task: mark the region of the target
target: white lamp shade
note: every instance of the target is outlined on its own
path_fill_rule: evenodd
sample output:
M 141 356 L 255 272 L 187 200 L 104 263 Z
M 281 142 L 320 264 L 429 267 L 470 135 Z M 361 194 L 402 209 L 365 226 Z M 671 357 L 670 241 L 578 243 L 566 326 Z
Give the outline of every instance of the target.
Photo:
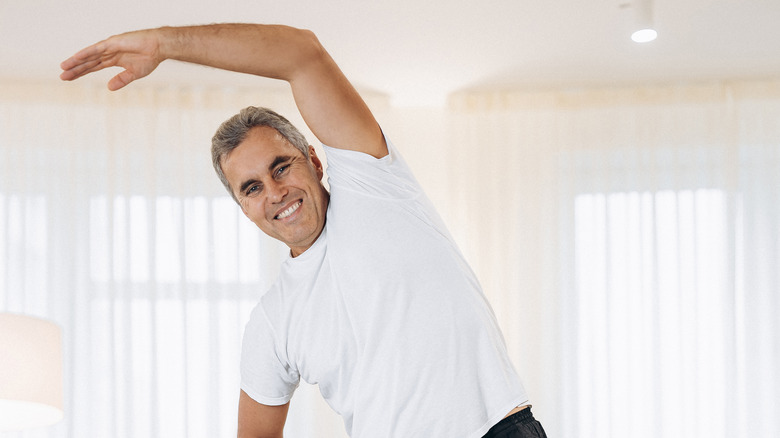
M 657 36 L 657 31 L 655 30 L 653 16 L 653 0 L 633 0 L 631 5 L 634 12 L 634 28 L 632 32 L 632 40 L 638 43 L 643 43 L 655 40 Z
M 15 430 L 52 425 L 63 418 L 62 353 L 62 340 L 60 328 L 54 323 L 34 317 L 5 313 L 0 313 L 0 430 Z

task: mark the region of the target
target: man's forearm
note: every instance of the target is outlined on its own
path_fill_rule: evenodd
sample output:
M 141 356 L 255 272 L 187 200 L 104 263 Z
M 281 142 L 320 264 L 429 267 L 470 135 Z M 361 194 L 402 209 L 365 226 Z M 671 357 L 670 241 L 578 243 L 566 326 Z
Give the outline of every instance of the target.
M 165 27 L 153 30 L 158 34 L 160 45 L 160 54 L 165 59 L 171 59 L 198 64 L 244 73 L 290 81 L 294 80 L 296 70 L 300 71 L 310 62 L 314 61 L 325 53 L 314 34 L 308 31 L 280 25 L 238 24 L 216 24 L 212 25 L 185 27 Z

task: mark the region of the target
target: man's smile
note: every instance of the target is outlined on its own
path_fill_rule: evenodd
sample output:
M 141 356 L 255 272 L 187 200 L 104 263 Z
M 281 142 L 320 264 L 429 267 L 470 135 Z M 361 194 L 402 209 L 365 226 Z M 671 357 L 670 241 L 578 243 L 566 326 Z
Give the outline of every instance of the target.
M 302 200 L 298 200 L 298 201 L 294 203 L 294 204 L 277 215 L 273 218 L 278 220 L 286 218 L 293 214 L 302 204 Z

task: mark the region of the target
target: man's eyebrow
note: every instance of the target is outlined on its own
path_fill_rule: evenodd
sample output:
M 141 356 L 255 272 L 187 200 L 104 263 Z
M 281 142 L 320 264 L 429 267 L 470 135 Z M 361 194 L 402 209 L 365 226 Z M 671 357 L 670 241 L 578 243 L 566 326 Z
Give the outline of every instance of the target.
M 257 180 L 253 179 L 249 179 L 241 184 L 240 188 L 240 192 L 242 193 L 246 191 L 245 190 L 254 184 L 260 182 Z
M 292 156 L 277 156 L 273 161 L 268 167 L 269 171 L 273 171 L 274 168 L 278 166 L 278 165 L 291 160 L 295 157 Z
M 280 164 L 290 161 L 295 157 L 291 155 L 281 155 L 276 157 L 268 167 L 269 172 L 272 172 L 274 168 L 275 168 Z M 242 193 L 251 186 L 255 184 L 261 182 L 253 178 L 248 180 L 247 180 L 240 185 L 240 192 Z

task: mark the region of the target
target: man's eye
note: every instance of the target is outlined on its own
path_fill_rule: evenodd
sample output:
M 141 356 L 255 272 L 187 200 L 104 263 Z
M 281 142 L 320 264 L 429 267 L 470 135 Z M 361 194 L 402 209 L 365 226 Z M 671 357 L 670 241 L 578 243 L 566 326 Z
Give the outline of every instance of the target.
M 253 194 L 259 191 L 260 190 L 260 186 L 256 184 L 252 186 L 247 189 L 246 194 L 249 195 Z
M 286 165 L 279 167 L 276 172 L 277 177 L 278 176 L 284 173 L 289 167 L 289 165 Z

